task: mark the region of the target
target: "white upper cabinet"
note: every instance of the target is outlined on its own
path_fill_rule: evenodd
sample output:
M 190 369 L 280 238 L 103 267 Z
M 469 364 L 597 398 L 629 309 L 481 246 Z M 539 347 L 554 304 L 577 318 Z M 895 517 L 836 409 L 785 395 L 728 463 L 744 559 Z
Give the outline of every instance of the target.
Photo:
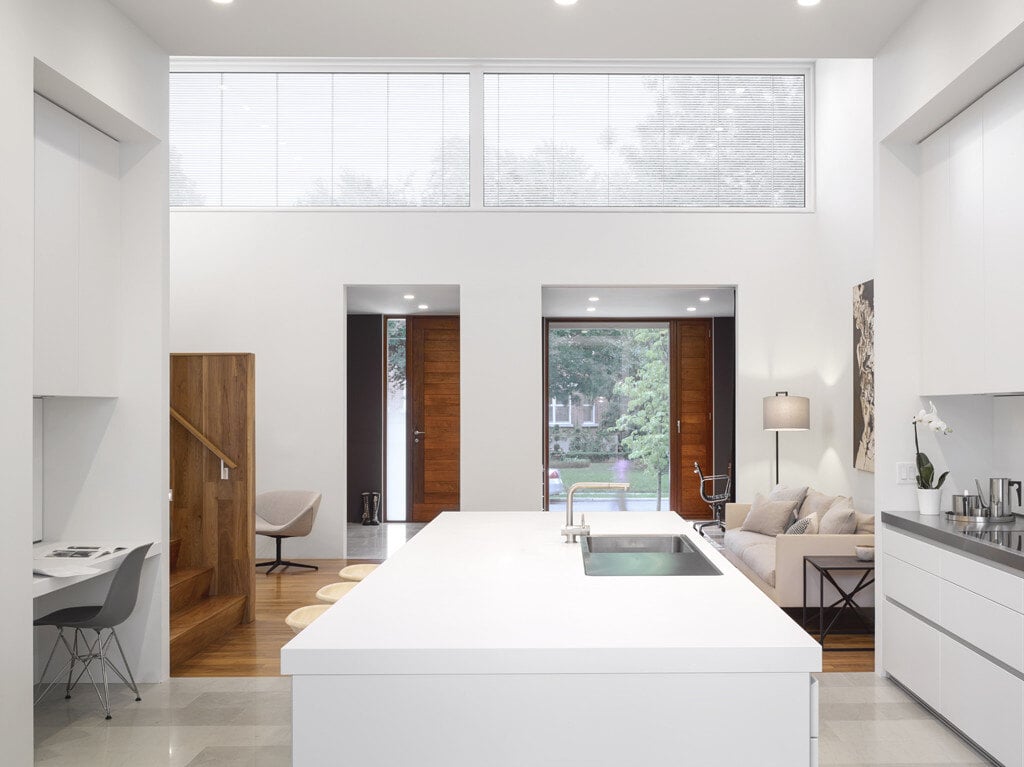
M 984 332 L 987 391 L 997 392 L 1024 391 L 1024 354 L 1021 349 L 1021 329 L 1024 325 L 1024 303 L 1020 300 L 1024 281 L 1024 148 L 1024 73 L 1017 73 L 984 97 L 984 269 L 986 307 Z
M 35 96 L 35 196 L 34 394 L 61 396 L 116 396 L 120 356 L 120 196 L 118 143 L 47 100 Z
M 1017 353 L 1015 341 L 1024 322 L 1024 305 L 1017 297 L 1024 282 L 1024 262 L 1021 245 L 1024 240 L 1024 212 L 1019 189 L 1024 173 L 1024 72 L 1016 73 L 921 144 L 922 303 L 921 376 L 923 395 L 1024 392 L 1024 355 Z

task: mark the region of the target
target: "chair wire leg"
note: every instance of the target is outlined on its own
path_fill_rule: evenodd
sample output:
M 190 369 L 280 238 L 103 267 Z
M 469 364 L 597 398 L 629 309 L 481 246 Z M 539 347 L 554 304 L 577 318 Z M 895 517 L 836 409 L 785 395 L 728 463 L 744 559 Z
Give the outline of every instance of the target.
M 103 689 L 102 701 L 107 720 L 111 719 L 109 700 L 109 692 L 106 668 L 108 663 L 104 651 L 104 644 L 101 640 L 101 631 L 97 628 L 96 633 L 97 637 L 96 642 L 96 646 L 99 657 L 100 665 L 100 672 L 102 681 Z
M 121 644 L 114 628 L 111 628 L 111 632 L 121 657 L 124 668 L 128 676 L 128 680 L 124 680 L 129 684 L 130 689 L 136 694 L 136 702 L 141 701 L 141 699 L 138 688 L 131 671 L 130 666 L 125 655 Z M 119 670 L 112 666 L 116 672 Z M 123 675 L 121 675 L 123 680 Z
M 68 673 L 68 680 L 65 692 L 65 699 L 70 699 L 73 686 L 72 681 L 72 677 L 76 660 L 78 660 L 78 643 L 80 630 L 75 627 L 73 638 L 73 647 L 68 647 L 71 658 Z M 64 644 L 67 644 L 66 639 Z
M 45 682 L 47 672 L 49 668 L 57 647 L 63 641 L 67 645 L 63 635 L 63 627 L 58 627 L 58 633 L 50 653 L 39 680 L 39 687 L 42 688 Z M 34 705 L 37 705 L 42 699 L 63 675 L 64 667 L 55 675 L 53 680 L 43 689 L 35 700 Z M 65 666 L 72 662 L 70 659 Z

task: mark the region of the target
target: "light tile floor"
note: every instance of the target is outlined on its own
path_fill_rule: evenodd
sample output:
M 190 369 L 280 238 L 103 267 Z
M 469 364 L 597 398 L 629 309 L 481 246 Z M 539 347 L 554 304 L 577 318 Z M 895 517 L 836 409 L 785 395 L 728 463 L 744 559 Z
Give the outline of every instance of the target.
M 271 767 L 290 764 L 291 720 L 290 678 L 175 678 L 161 685 L 141 685 L 143 701 L 136 703 L 131 693 L 121 686 L 113 687 L 112 720 L 104 720 L 93 690 L 81 687 L 68 702 L 56 688 L 36 710 L 36 764 L 57 767 L 122 767 L 143 765 L 176 767 L 253 765 Z M 891 682 L 871 674 L 834 673 L 821 675 L 820 706 L 820 765 L 832 767 L 917 767 L 924 765 L 979 767 L 990 764 Z
M 383 560 L 389 557 L 424 527 L 426 523 L 412 523 L 390 522 L 375 526 L 366 526 L 356 523 L 347 523 L 347 547 L 346 558 L 351 559 L 360 559 Z

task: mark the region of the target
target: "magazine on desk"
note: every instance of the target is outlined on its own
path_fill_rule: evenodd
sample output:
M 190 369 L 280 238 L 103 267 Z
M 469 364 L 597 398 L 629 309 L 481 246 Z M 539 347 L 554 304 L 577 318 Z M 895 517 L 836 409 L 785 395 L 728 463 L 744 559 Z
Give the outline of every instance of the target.
M 72 545 L 70 546 L 58 547 L 43 555 L 41 558 L 46 559 L 94 560 L 124 551 L 124 547 L 112 547 L 82 546 Z
M 91 565 L 111 555 L 125 551 L 125 547 L 106 547 L 69 545 L 54 548 L 34 558 L 33 571 L 35 575 L 55 577 L 70 577 L 82 575 L 90 575 L 96 572 Z

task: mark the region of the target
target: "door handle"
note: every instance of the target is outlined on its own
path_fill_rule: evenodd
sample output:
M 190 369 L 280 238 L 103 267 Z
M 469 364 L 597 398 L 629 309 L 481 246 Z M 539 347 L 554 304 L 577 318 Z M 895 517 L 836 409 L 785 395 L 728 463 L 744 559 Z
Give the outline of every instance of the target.
M 414 436 L 421 436 L 426 435 L 424 431 L 415 430 L 414 428 L 413 435 Z

